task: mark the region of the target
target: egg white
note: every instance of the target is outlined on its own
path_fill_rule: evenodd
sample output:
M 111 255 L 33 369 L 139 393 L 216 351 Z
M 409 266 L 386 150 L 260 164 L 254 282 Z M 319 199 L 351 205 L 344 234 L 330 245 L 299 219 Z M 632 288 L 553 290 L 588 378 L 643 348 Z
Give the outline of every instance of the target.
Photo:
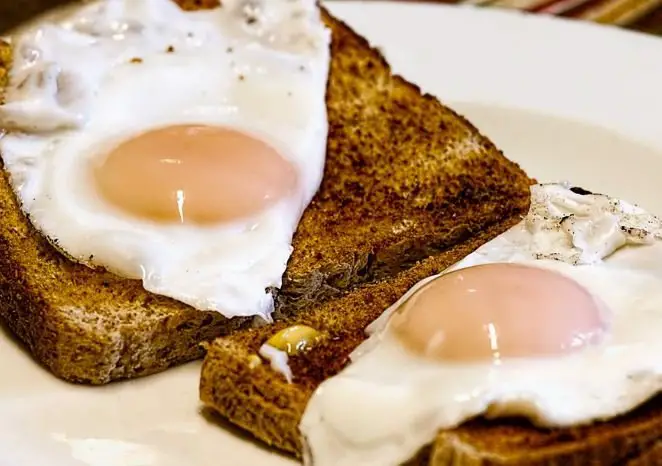
M 327 126 L 325 100 L 330 38 L 313 0 L 256 2 L 258 8 L 246 13 L 244 0 L 224 1 L 221 9 L 185 13 L 169 0 L 111 0 L 89 4 L 57 24 L 39 25 L 14 39 L 17 55 L 6 105 L 0 107 L 0 123 L 13 131 L 0 140 L 0 151 L 18 198 L 34 225 L 70 258 L 91 266 L 99 266 L 129 278 L 142 279 L 146 290 L 171 297 L 203 310 L 217 310 L 228 317 L 258 315 L 268 318 L 273 302 L 265 289 L 278 286 L 292 250 L 291 239 L 301 215 L 321 182 L 326 145 Z M 281 201 L 253 217 L 232 223 L 207 226 L 158 224 L 130 216 L 99 199 L 90 180 L 90 164 L 120 142 L 151 129 L 178 124 L 215 125 L 239 129 L 272 145 L 296 167 L 300 184 L 294 196 Z M 39 72 L 47 85 L 40 87 L 31 81 L 20 89 L 19 83 Z M 63 76 L 69 84 L 70 97 L 61 95 Z M 247 14 L 256 15 L 257 21 L 246 21 Z
M 637 212 L 640 227 L 646 225 L 651 235 L 659 237 L 659 220 L 635 207 L 604 197 L 579 198 L 566 187 L 549 186 L 533 188 L 534 202 L 527 219 L 504 234 L 487 243 L 445 272 L 480 264 L 510 262 L 549 269 L 575 280 L 606 306 L 607 336 L 597 344 L 558 357 L 504 358 L 482 363 L 446 363 L 424 359 L 410 352 L 388 331 L 390 315 L 411 295 L 436 276 L 423 280 L 368 327 L 369 338 L 352 354 L 352 361 L 347 368 L 321 385 L 309 403 L 300 426 L 308 451 L 307 463 L 319 465 L 397 465 L 410 458 L 423 446 L 433 440 L 439 430 L 452 428 L 477 415 L 492 417 L 521 415 L 542 426 L 571 426 L 610 418 L 629 411 L 662 390 L 662 341 L 659 336 L 662 332 L 662 243 L 656 240 L 645 245 L 625 245 L 626 239 L 607 239 L 588 221 L 583 236 L 575 231 L 574 240 L 593 245 L 575 255 L 573 237 L 565 231 L 549 228 L 554 217 L 561 225 L 571 209 L 579 222 L 591 218 L 597 224 L 614 221 L 621 226 L 632 220 L 630 213 Z M 574 202 L 592 204 L 581 214 L 576 213 Z M 615 252 L 605 252 L 615 243 L 623 243 Z M 583 253 L 601 250 L 607 257 Z M 547 255 L 566 260 L 535 259 Z M 621 235 L 621 227 L 610 230 L 612 235 Z M 549 212 L 565 202 L 571 202 L 556 212 Z M 618 204 L 623 208 L 616 215 L 612 209 Z M 530 310 L 535 319 L 536 309 Z

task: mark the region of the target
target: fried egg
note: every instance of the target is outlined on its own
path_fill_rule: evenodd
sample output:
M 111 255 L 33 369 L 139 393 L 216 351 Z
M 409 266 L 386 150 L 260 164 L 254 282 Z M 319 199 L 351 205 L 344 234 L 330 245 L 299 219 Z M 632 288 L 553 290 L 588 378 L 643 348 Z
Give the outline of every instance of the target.
M 223 0 L 221 8 L 185 13 L 172 0 L 108 0 L 79 6 L 64 18 L 27 29 L 12 40 L 15 55 L 5 102 L 0 108 L 0 126 L 9 132 L 0 140 L 0 153 L 21 207 L 37 229 L 68 257 L 87 266 L 104 268 L 123 277 L 142 280 L 146 290 L 182 301 L 198 309 L 219 311 L 228 317 L 258 315 L 268 319 L 274 303 L 267 289 L 278 286 L 292 250 L 291 241 L 300 217 L 322 181 L 327 135 L 325 96 L 330 56 L 330 32 L 324 26 L 314 0 Z
M 316 389 L 299 426 L 306 446 L 306 465 L 398 465 L 413 457 L 420 448 L 433 441 L 439 430 L 453 428 L 473 417 L 524 416 L 537 426 L 564 427 L 604 420 L 628 412 L 660 391 L 662 384 L 662 243 L 662 225 L 658 218 L 629 203 L 562 184 L 534 185 L 530 211 L 523 221 L 439 275 L 422 280 L 367 328 L 368 339 L 352 353 L 350 365 Z

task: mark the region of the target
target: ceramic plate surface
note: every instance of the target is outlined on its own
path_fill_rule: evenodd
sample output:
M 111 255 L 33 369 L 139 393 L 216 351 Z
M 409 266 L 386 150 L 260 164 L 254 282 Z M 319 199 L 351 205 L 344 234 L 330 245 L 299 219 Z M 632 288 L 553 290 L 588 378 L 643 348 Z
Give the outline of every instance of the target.
M 662 40 L 607 27 L 484 9 L 388 3 L 329 2 L 328 7 L 382 49 L 395 70 L 468 117 L 483 132 L 493 139 L 507 156 L 521 163 L 533 176 L 545 181 L 565 179 L 594 190 L 626 198 L 662 215 L 662 187 L 657 187 L 662 171 Z M 293 464 L 291 460 L 267 451 L 227 426 L 222 427 L 200 415 L 197 392 L 200 364 L 194 363 L 145 379 L 97 388 L 73 386 L 60 381 L 34 363 L 7 332 L 0 329 L 0 466 L 273 466 Z

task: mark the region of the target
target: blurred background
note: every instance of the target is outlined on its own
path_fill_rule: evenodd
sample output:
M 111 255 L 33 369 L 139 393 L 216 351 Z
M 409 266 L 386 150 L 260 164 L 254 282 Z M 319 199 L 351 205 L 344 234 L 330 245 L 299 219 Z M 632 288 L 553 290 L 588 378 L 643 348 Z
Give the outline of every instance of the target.
M 505 8 L 514 8 L 536 13 L 557 15 L 619 26 L 662 36 L 662 0 L 399 0 L 408 2 L 425 1 L 430 2 L 472 4 L 482 7 Z M 0 33 L 41 11 L 47 6 L 65 3 L 67 0 L 0 0 Z M 344 0 L 326 0 L 330 1 L 346 1 Z
M 662 0 L 400 0 L 410 2 L 422 1 L 455 4 L 470 4 L 485 7 L 505 8 L 518 9 L 530 12 L 555 15 L 615 25 L 662 36 Z

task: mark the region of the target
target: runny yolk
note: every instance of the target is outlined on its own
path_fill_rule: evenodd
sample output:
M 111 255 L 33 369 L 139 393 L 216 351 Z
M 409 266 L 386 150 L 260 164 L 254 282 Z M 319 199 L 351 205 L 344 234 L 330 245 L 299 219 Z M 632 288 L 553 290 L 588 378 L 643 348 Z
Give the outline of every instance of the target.
M 516 357 L 549 356 L 573 351 L 597 341 L 603 334 L 605 327 L 599 306 L 587 290 L 573 280 L 550 270 L 516 264 L 488 264 L 453 271 L 430 282 L 413 294 L 391 318 L 390 327 L 405 347 L 427 358 L 452 362 L 497 361 L 503 358 Z
M 204 224 L 230 221 L 255 214 L 292 193 L 296 189 L 297 177 L 295 167 L 281 156 L 274 148 L 262 141 L 236 130 L 220 127 L 192 125 L 179 125 L 148 131 L 118 145 L 93 169 L 94 181 L 99 192 L 107 201 L 131 215 L 158 222 L 174 222 Z

